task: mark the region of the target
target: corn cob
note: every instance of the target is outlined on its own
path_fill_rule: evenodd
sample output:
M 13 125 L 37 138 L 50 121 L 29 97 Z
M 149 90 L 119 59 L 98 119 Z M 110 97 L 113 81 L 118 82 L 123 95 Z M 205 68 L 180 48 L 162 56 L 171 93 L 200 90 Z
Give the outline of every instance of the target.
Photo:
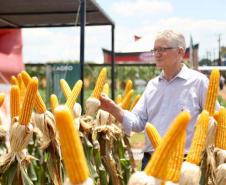
M 103 89 L 103 87 L 105 83 L 105 81 L 107 77 L 107 70 L 106 68 L 102 68 L 101 72 L 100 73 L 96 82 L 96 83 L 93 93 L 93 97 L 97 99 L 99 99 L 101 93 Z
M 103 89 L 102 93 L 103 93 L 107 96 L 109 96 L 109 84 L 107 83 L 105 83 L 103 87 Z
M 67 172 L 70 180 L 72 184 L 80 184 L 87 180 L 89 177 L 89 171 L 87 166 L 82 144 L 77 131 L 74 124 L 73 119 L 71 112 L 67 106 L 58 106 L 57 108 L 56 106 L 54 113 L 56 121 L 56 125 L 58 130 L 60 141 L 62 152 L 62 154 L 65 166 Z
M 34 100 L 34 107 L 37 112 L 37 113 L 41 114 L 45 112 L 46 112 L 47 108 L 46 110 L 46 106 L 41 96 L 37 90 L 37 93 Z
M 184 150 L 186 138 L 186 131 L 182 131 L 180 135 L 179 134 L 178 139 L 175 144 L 174 142 L 175 148 L 175 150 L 173 150 L 168 163 L 167 168 L 166 167 L 163 172 L 162 170 L 161 172 L 162 175 L 159 176 L 164 176 L 164 178 L 162 179 L 176 183 L 178 183 L 178 182 L 180 178 L 180 174 L 182 165 L 184 158 Z
M 19 116 L 20 108 L 20 100 L 19 102 L 20 94 L 19 87 L 17 85 L 13 85 L 11 86 L 10 95 L 10 111 L 11 119 L 15 117 Z
M 55 109 L 59 104 L 57 96 L 54 94 L 53 93 L 50 97 L 50 102 L 52 113 L 53 113 Z
M 126 83 L 124 93 L 123 98 L 125 98 L 128 92 L 129 94 L 130 90 L 132 90 L 132 87 L 133 85 L 131 80 L 127 80 Z
M 37 90 L 37 93 L 35 97 L 34 104 L 35 109 L 37 112 L 37 113 L 41 114 L 45 112 L 47 110 L 46 107 L 46 106 L 41 96 Z M 27 86 L 27 85 L 31 79 L 30 75 L 25 71 L 22 71 L 21 74 L 22 79 L 25 85 Z
M 174 151 L 172 151 L 169 161 L 168 165 L 167 166 L 162 173 L 163 174 L 165 174 L 165 177 L 162 176 L 162 178 L 168 181 L 177 182 L 179 181 L 180 173 L 181 166 L 184 158 L 184 148 L 186 135 L 185 130 L 178 138 L 177 144 L 176 142 L 175 144 L 176 146 Z M 146 125 L 146 131 L 150 141 L 154 148 L 155 149 L 157 148 L 162 140 L 162 139 L 157 130 L 152 124 L 148 123 Z M 165 182 L 162 182 L 162 184 L 165 184 Z
M 137 95 L 134 99 L 130 107 L 130 111 L 132 111 L 136 104 L 139 100 L 140 99 L 140 95 Z
M 19 123 L 23 125 L 28 125 L 28 124 L 30 121 L 31 116 L 32 112 L 32 109 L 34 104 L 35 96 L 37 92 L 38 86 L 38 80 L 36 79 L 31 79 L 27 87 L 27 89 L 25 95 L 24 101 L 22 107 L 19 117 Z
M 18 81 L 16 77 L 14 76 L 12 76 L 10 80 L 11 85 L 18 85 Z
M 115 100 L 116 104 L 120 104 L 122 101 L 122 94 L 121 96 L 120 94 L 116 96 Z
M 20 72 L 17 76 L 18 85 L 21 90 L 22 87 L 22 83 L 23 85 L 22 81 L 23 83 L 21 74 Z
M 37 113 L 41 114 L 47 111 L 46 105 L 45 104 L 38 90 L 37 91 L 37 92 L 34 98 L 34 107 L 37 112 Z
M 85 105 L 86 109 L 86 115 L 94 116 L 94 115 L 97 111 L 100 106 L 100 102 L 99 98 L 104 86 L 107 75 L 107 70 L 106 68 L 102 68 L 101 72 L 100 73 L 96 82 L 96 84 L 93 92 L 91 96 L 92 97 L 89 97 L 86 101 Z
M 27 86 L 31 78 L 29 74 L 25 71 L 22 71 L 21 74 L 22 79 L 25 85 Z
M 213 69 L 210 75 L 210 79 L 207 93 L 204 109 L 208 111 L 206 112 L 209 112 L 209 115 L 212 116 L 214 115 L 216 103 L 218 93 L 219 89 L 219 83 L 220 77 L 220 73 L 218 69 Z
M 199 166 L 201 161 L 202 153 L 204 151 L 205 147 L 205 143 L 208 130 L 209 116 L 208 112 L 204 110 L 203 110 L 199 117 L 198 117 L 194 134 L 192 141 L 192 143 L 188 153 L 186 161 Z
M 4 93 L 0 93 L 0 108 L 4 102 L 5 96 L 5 94 Z
M 26 91 L 27 84 L 25 84 L 23 82 L 21 73 L 20 72 L 17 76 L 18 86 L 20 90 L 20 106 L 24 100 L 25 95 Z M 26 87 L 24 86 L 26 85 Z
M 82 87 L 83 84 L 81 80 L 78 80 L 73 88 L 73 89 L 65 104 L 65 105 L 69 107 L 70 110 L 73 110 L 73 107 L 81 91 Z
M 125 97 L 125 99 L 124 97 L 121 103 L 122 110 L 123 109 L 124 109 L 128 110 L 129 108 L 129 107 L 133 93 L 134 93 L 134 90 L 130 90 Z
M 66 99 L 67 100 L 71 94 L 71 90 L 67 82 L 65 81 L 67 80 L 61 79 L 60 81 L 60 85 L 61 89 L 63 92 Z
M 151 123 L 147 123 L 145 129 L 149 139 L 151 143 L 154 148 L 155 149 L 156 149 L 158 145 L 159 145 L 162 139 L 161 138 L 161 137 L 158 132 L 156 128 Z
M 226 144 L 225 140 L 226 136 L 226 109 L 223 107 L 221 107 L 219 113 L 217 128 L 216 133 L 215 139 L 215 143 L 216 147 L 220 148 L 221 149 L 226 150 Z
M 190 114 L 187 112 L 181 112 L 175 119 L 172 123 L 169 129 L 163 139 L 161 143 L 156 149 L 151 159 L 144 170 L 147 175 L 159 178 L 160 179 L 166 178 L 165 177 L 164 171 L 165 167 L 165 164 L 169 161 L 170 157 L 169 153 L 171 153 L 174 149 L 173 145 L 174 146 L 177 140 L 178 136 L 180 136 L 181 133 L 184 132 L 190 120 Z

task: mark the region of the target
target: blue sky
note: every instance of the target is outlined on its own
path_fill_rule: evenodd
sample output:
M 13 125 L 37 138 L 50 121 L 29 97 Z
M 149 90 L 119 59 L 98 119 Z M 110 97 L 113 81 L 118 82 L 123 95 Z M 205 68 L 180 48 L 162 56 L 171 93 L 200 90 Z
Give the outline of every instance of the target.
M 115 32 L 115 51 L 135 51 L 150 50 L 153 46 L 153 40 L 156 32 L 165 29 L 173 29 L 182 32 L 185 36 L 188 47 L 191 35 L 194 43 L 199 43 L 200 47 L 199 52 L 199 59 L 203 58 L 207 56 L 211 59 L 218 57 L 218 36 L 221 35 L 221 44 L 226 46 L 226 15 L 225 10 L 226 4 L 226 0 L 191 0 L 187 1 L 179 0 L 96 0 L 97 2 L 112 19 L 115 23 L 116 27 Z M 71 28 L 54 28 L 24 29 L 23 33 L 24 47 L 23 45 L 24 62 L 42 62 L 60 60 L 79 60 L 79 28 L 73 27 Z M 103 59 L 101 48 L 105 48 L 110 49 L 111 45 L 110 30 L 112 29 L 108 26 L 100 26 L 96 27 L 86 27 L 85 60 L 89 61 L 93 61 L 101 63 Z M 133 38 L 134 34 L 142 37 L 139 41 L 134 42 Z

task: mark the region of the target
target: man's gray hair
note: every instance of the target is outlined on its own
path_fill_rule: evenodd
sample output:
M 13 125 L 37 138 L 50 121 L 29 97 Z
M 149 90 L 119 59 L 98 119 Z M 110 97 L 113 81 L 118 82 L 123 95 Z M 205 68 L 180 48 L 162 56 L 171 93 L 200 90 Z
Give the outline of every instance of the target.
M 185 39 L 183 35 L 183 34 L 180 33 L 173 30 L 163 30 L 165 31 L 158 32 L 155 39 L 157 40 L 158 39 L 165 39 L 169 41 L 173 46 L 177 47 L 181 47 L 185 50 L 186 48 Z

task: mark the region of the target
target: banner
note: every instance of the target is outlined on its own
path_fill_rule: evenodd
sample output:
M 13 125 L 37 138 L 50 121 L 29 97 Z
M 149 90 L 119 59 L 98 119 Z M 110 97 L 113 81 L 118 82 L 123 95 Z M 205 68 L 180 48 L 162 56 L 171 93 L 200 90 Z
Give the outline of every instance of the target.
M 1 30 L 0 31 L 0 83 L 9 83 L 10 79 L 12 75 L 17 75 L 20 71 L 24 70 L 24 65 L 22 59 L 22 34 L 20 29 L 3 29 Z

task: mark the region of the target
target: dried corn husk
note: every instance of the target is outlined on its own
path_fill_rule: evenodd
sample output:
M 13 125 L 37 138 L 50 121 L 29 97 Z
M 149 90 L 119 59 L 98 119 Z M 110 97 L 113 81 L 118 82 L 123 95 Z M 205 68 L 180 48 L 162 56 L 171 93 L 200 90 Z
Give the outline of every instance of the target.
M 209 123 L 208 132 L 206 140 L 206 148 L 207 160 L 206 158 L 207 163 L 207 167 L 206 171 L 207 177 L 208 177 L 214 182 L 215 177 L 216 163 L 214 155 L 214 148 L 215 140 L 215 136 L 217 125 L 217 124 L 214 118 L 212 117 L 211 116 Z
M 201 176 L 201 170 L 199 166 L 195 164 L 190 163 L 185 161 L 186 162 L 183 162 L 182 166 L 180 179 L 179 184 L 182 185 L 199 185 L 199 183 Z
M 0 140 L 5 138 L 7 132 L 4 126 L 0 125 Z
M 80 126 L 80 119 L 82 111 L 81 105 L 80 104 L 76 102 L 73 107 L 73 114 L 75 119 L 74 120 L 75 124 L 77 129 L 79 130 Z
M 225 185 L 226 183 L 226 163 L 222 164 L 221 164 L 217 167 L 216 172 L 216 184 L 219 185 Z
M 51 112 L 47 111 L 45 113 L 41 114 L 34 114 L 32 115 L 32 119 L 34 122 L 36 127 L 39 128 L 43 135 L 41 139 L 41 149 L 46 149 L 49 145 L 51 141 L 56 139 L 56 130 L 55 121 L 54 117 Z
M 86 101 L 85 105 L 86 109 L 86 114 L 92 116 L 94 116 L 100 106 L 101 103 L 100 103 L 99 99 L 93 97 L 89 97 Z
M 99 109 L 97 113 L 97 116 L 96 117 L 99 125 L 106 125 L 108 123 L 110 115 L 109 113 L 101 109 Z
M 57 137 L 56 130 L 55 121 L 54 117 L 52 113 L 48 111 L 44 112 L 46 113 L 40 114 L 33 114 L 32 118 L 34 122 L 38 129 L 42 132 L 42 136 L 40 138 L 41 143 L 41 147 L 40 148 L 44 150 L 44 152 L 49 154 L 50 158 L 47 162 L 47 167 L 50 174 L 51 179 L 54 185 L 59 185 L 63 184 L 60 170 L 61 162 L 61 157 L 59 143 Z
M 33 132 L 33 127 L 31 124 L 25 125 L 21 125 L 20 123 L 16 122 L 12 125 L 10 132 L 10 149 L 8 153 L 0 157 L 0 174 L 3 174 L 16 159 L 21 165 L 22 161 L 30 161 L 30 160 L 32 157 L 28 155 L 25 151 L 23 151 L 27 146 L 29 141 L 32 136 Z
M 156 177 L 146 175 L 146 173 L 144 172 L 137 172 L 135 173 L 131 176 L 129 180 L 128 185 L 161 185 L 162 181 L 162 180 L 155 178 Z
M 73 113 L 75 118 L 79 118 L 81 116 L 82 110 L 81 105 L 80 104 L 76 102 L 73 107 Z

